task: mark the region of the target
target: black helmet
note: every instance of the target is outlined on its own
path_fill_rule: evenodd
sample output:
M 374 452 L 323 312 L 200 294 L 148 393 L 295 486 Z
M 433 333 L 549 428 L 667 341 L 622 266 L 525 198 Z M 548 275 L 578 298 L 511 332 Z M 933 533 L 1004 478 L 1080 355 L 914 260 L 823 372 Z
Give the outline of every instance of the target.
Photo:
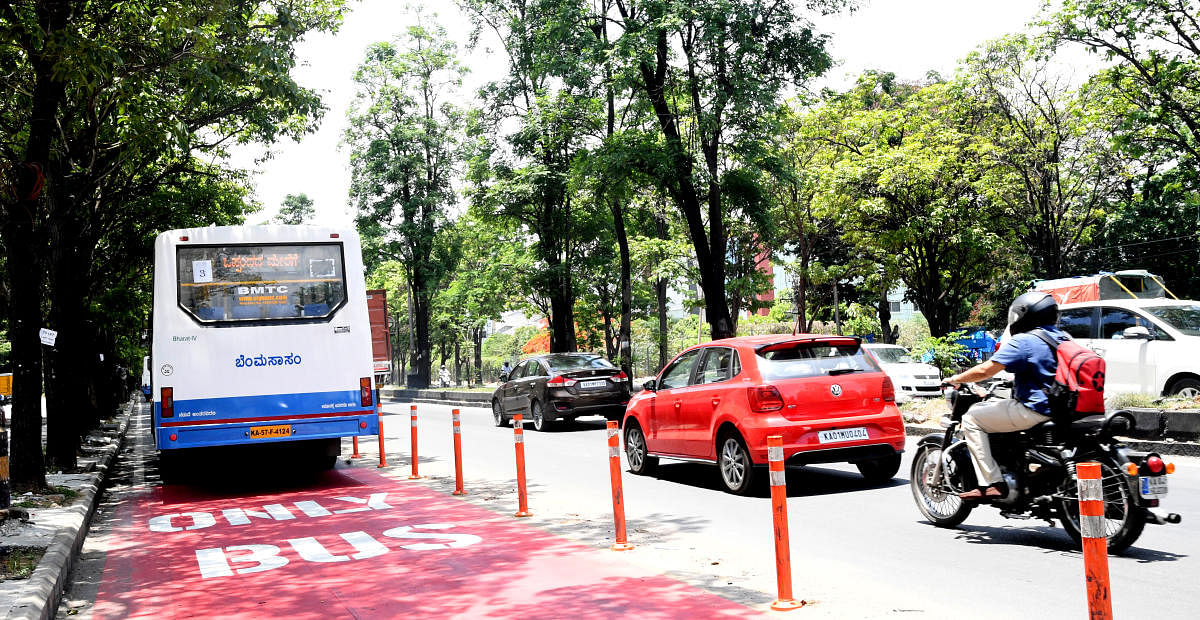
M 1008 313 L 1009 327 L 1011 334 L 1023 333 L 1038 327 L 1057 324 L 1058 318 L 1058 306 L 1053 296 L 1045 292 L 1033 291 L 1021 295 L 1014 300 L 1010 306 Z

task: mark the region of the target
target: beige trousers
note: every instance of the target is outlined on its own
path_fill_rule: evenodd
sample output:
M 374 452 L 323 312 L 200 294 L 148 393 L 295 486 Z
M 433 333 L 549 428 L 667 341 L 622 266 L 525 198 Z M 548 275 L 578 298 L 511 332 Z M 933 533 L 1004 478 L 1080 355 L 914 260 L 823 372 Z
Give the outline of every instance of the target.
M 964 437 L 972 454 L 978 480 L 981 486 L 989 486 L 1003 480 L 1001 471 L 992 454 L 988 433 L 1001 433 L 1014 432 L 1030 428 L 1051 418 L 1031 410 L 1015 399 L 1006 399 L 983 402 L 974 405 L 963 415 L 962 426 Z

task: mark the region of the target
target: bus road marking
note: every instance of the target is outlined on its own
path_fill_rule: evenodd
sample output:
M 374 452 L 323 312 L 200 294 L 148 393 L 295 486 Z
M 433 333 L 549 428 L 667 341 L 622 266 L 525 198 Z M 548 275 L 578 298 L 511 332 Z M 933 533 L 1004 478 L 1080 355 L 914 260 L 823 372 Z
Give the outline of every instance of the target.
M 257 573 L 287 566 L 289 562 L 279 546 L 268 544 L 247 544 L 194 550 L 196 561 L 202 579 L 207 579 Z M 360 531 L 337 534 L 356 551 L 353 555 L 334 555 L 315 537 L 288 539 L 287 544 L 302 561 L 314 563 L 336 563 L 377 557 L 388 553 L 390 549 L 368 533 Z M 479 535 L 460 533 L 420 532 L 413 530 L 446 530 L 454 528 L 454 524 L 436 523 L 393 527 L 382 532 L 383 537 L 399 540 L 414 539 L 443 541 L 439 542 L 423 542 L 398 545 L 400 549 L 415 551 L 428 551 L 461 548 L 477 544 L 483 540 Z M 234 568 L 233 564 L 253 564 Z

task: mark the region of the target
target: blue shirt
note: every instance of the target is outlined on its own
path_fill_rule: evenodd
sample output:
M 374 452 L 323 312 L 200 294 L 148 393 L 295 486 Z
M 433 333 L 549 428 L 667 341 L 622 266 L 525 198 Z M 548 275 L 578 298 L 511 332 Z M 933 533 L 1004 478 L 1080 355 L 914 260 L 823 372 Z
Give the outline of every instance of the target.
M 1053 383 L 1058 364 L 1055 352 L 1042 340 L 1036 335 L 1027 332 L 1014 335 L 1004 342 L 990 359 L 1004 366 L 1006 370 L 1014 374 L 1013 397 L 1028 408 L 1043 415 L 1050 416 L 1050 407 L 1045 390 Z M 1071 337 L 1054 326 L 1043 326 L 1039 328 L 1061 343 Z

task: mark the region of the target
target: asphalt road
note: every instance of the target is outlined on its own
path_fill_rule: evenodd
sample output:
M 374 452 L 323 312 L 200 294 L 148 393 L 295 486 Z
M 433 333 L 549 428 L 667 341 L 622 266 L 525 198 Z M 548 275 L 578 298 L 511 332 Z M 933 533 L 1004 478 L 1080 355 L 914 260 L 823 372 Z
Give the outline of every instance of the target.
M 1039 521 L 1007 520 L 990 508 L 979 508 L 957 529 L 937 529 L 922 520 L 907 486 L 908 459 L 892 485 L 866 486 L 852 466 L 816 466 L 789 471 L 788 500 L 794 596 L 810 604 L 795 616 L 841 618 L 910 617 L 949 618 L 1080 617 L 1087 613 L 1082 558 L 1062 529 Z M 495 534 L 529 539 L 516 545 L 537 554 L 565 539 L 608 555 L 618 572 L 633 576 L 660 575 L 764 612 L 776 594 L 770 502 L 765 484 L 754 497 L 736 497 L 720 491 L 715 467 L 664 461 L 652 478 L 624 474 L 625 509 L 633 551 L 613 552 L 612 507 L 603 419 L 593 418 L 538 434 L 528 423 L 524 432 L 531 519 L 511 519 L 522 526 Z M 517 509 L 512 428 L 494 428 L 489 410 L 462 407 L 465 498 L 450 498 L 454 485 L 450 407 L 419 404 L 419 480 L 410 480 L 408 404 L 390 403 L 384 407 L 389 467 L 376 470 L 378 455 L 374 438 L 361 442 L 362 459 L 339 463 L 337 474 L 374 484 L 375 471 L 388 475 L 391 488 L 412 490 L 400 507 L 406 514 L 424 506 L 447 512 L 483 508 L 493 521 L 509 519 Z M 1200 605 L 1200 592 L 1188 585 L 1200 580 L 1200 544 L 1196 524 L 1200 514 L 1200 461 L 1175 456 L 1177 470 L 1161 511 L 1183 514 L 1182 525 L 1148 526 L 1140 541 L 1122 557 L 1109 558 L 1115 617 L 1192 618 Z M 135 543 L 122 512 L 135 498 L 158 489 L 152 453 L 143 448 L 125 454 L 59 614 L 89 617 L 103 583 L 119 565 L 117 551 Z M 259 494 L 303 492 L 310 479 L 285 475 L 251 490 Z M 539 579 L 567 584 L 573 572 L 588 572 L 581 564 L 564 567 L 547 555 Z M 677 589 L 645 586 L 619 589 L 626 599 L 680 598 Z M 224 485 L 208 480 L 201 499 L 221 503 Z M 236 484 L 229 497 L 246 497 L 247 489 Z M 477 580 L 488 581 L 487 567 L 481 567 Z M 546 609 L 548 617 L 573 611 Z M 464 599 L 481 593 L 464 590 Z

